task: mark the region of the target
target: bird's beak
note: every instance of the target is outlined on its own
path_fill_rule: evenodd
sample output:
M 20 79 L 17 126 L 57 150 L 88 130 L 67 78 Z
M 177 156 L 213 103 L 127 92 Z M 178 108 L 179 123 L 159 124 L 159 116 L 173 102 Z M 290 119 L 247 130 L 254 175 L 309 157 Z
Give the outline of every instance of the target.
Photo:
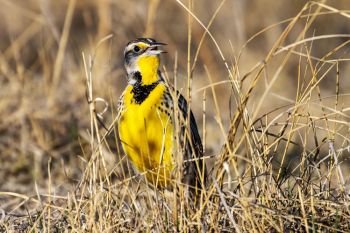
M 159 48 L 161 46 L 167 45 L 167 44 L 159 42 L 153 42 L 148 49 L 147 53 L 150 55 L 157 55 L 162 53 L 166 53 L 167 52 Z
M 150 45 L 153 46 L 161 46 L 168 45 L 166 43 L 156 42 L 154 42 Z

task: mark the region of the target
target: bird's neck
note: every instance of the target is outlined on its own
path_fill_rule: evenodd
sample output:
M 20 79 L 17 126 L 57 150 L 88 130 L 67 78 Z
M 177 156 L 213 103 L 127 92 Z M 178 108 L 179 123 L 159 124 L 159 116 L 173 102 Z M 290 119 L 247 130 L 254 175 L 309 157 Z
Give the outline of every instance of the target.
M 137 69 L 136 69 L 129 73 L 130 80 L 129 82 L 132 86 L 132 92 L 135 103 L 140 104 L 144 101 L 157 86 L 162 79 L 159 69 L 159 58 L 154 56 L 146 56 L 140 58 L 137 62 Z
M 159 76 L 159 70 L 158 72 L 160 62 L 158 56 L 145 56 L 140 58 L 139 58 L 137 63 L 138 69 L 138 71 L 141 76 L 141 84 L 144 85 L 150 85 L 155 82 L 159 81 L 160 77 Z

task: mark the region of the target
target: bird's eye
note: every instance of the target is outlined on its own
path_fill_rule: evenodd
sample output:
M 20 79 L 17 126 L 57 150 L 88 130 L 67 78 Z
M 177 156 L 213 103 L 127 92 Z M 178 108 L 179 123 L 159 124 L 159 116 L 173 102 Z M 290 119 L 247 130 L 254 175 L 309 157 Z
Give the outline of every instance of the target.
M 141 50 L 139 46 L 134 46 L 133 51 L 137 53 Z

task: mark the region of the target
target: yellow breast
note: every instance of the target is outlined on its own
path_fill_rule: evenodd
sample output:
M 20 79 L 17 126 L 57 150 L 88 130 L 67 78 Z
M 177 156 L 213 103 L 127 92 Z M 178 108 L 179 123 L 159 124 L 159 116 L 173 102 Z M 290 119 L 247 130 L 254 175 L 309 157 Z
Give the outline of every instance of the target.
M 119 135 L 125 152 L 131 160 L 138 171 L 145 174 L 148 181 L 159 187 L 166 187 L 170 185 L 170 181 L 171 175 L 174 165 L 172 160 L 173 126 L 170 116 L 158 109 L 163 99 L 163 95 L 166 88 L 163 84 L 159 84 L 155 88 L 141 104 L 134 103 L 133 99 L 132 86 L 128 86 L 124 94 L 123 109 L 119 122 Z

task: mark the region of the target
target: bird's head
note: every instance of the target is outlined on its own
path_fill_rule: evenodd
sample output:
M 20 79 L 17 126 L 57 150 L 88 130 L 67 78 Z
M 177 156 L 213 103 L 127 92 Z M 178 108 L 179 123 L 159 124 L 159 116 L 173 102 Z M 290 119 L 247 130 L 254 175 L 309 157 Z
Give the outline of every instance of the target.
M 128 79 L 129 84 L 134 84 L 138 82 L 142 85 L 148 85 L 158 80 L 158 72 L 160 61 L 159 55 L 164 52 L 159 47 L 165 44 L 150 38 L 139 38 L 132 41 L 127 44 L 124 51 L 124 55 L 125 67 L 128 75 L 129 81 Z

